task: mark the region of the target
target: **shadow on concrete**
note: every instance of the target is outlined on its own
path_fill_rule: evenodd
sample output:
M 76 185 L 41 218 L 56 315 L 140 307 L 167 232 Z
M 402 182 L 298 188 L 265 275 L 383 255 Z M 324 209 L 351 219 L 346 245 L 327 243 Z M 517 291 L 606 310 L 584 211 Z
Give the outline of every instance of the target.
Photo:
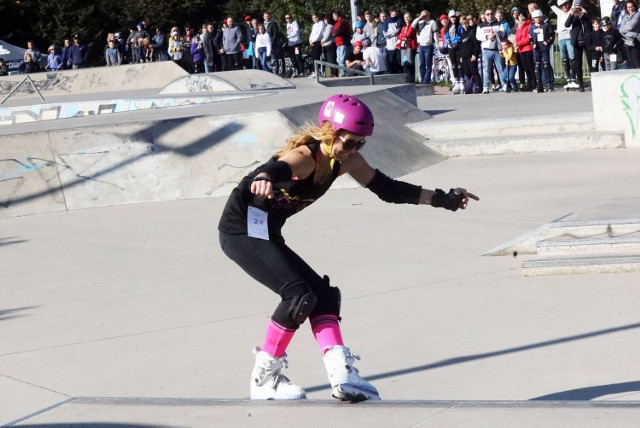
M 424 110 L 424 112 L 432 116 L 436 116 L 442 114 L 448 113 L 453 111 L 455 110 Z
M 37 306 L 28 306 L 30 307 L 25 307 L 9 309 L 1 310 L 0 308 L 0 321 L 27 316 L 28 315 L 23 315 L 18 313 L 22 312 L 37 308 Z
M 196 118 L 168 120 L 154 123 L 144 130 L 130 135 L 122 135 L 123 140 L 143 144 L 150 144 L 150 151 L 122 161 L 89 175 L 76 175 L 77 178 L 55 189 L 49 189 L 7 200 L 5 207 L 35 200 L 49 195 L 54 192 L 61 191 L 75 187 L 89 180 L 97 180 L 103 176 L 135 163 L 148 156 L 164 152 L 172 152 L 184 157 L 194 157 L 210 149 L 225 138 L 240 131 L 245 125 L 235 122 L 230 122 L 199 139 L 187 145 L 178 148 L 168 147 L 157 142 L 167 133 L 174 130 L 178 126 L 184 126 Z M 63 167 L 67 166 L 58 164 Z
M 16 237 L 8 237 L 4 238 L 0 238 L 0 247 L 23 243 L 28 242 L 28 240 L 17 239 Z
M 553 346 L 580 340 L 588 339 L 609 334 L 640 328 L 640 323 L 633 324 L 606 329 L 547 341 L 539 342 L 527 345 L 479 354 L 462 356 L 424 365 L 373 375 L 365 376 L 367 380 L 371 381 L 410 374 L 468 362 L 532 350 L 549 346 Z M 327 389 L 331 389 L 329 384 L 309 387 L 305 387 L 306 392 L 313 392 Z M 577 400 L 580 398 L 573 398 Z
M 621 394 L 633 392 L 640 392 L 640 381 L 631 381 L 633 382 L 628 382 L 581 388 L 559 392 L 543 396 L 533 398 L 529 401 L 586 401 L 613 394 Z

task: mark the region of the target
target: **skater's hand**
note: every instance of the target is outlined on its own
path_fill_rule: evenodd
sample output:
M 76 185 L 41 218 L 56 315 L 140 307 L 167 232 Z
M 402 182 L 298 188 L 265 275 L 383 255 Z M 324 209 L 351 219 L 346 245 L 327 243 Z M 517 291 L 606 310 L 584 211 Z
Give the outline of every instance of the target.
M 250 189 L 252 193 L 260 198 L 265 198 L 272 199 L 274 196 L 273 190 L 273 186 L 270 177 L 266 173 L 262 173 L 255 177 L 251 185 Z
M 462 195 L 462 199 L 460 201 L 459 207 L 460 209 L 464 209 L 468 206 L 469 200 L 470 199 L 472 199 L 476 201 L 479 201 L 479 197 L 467 191 L 466 189 L 462 188 L 455 188 L 457 189 L 453 189 L 454 193 Z

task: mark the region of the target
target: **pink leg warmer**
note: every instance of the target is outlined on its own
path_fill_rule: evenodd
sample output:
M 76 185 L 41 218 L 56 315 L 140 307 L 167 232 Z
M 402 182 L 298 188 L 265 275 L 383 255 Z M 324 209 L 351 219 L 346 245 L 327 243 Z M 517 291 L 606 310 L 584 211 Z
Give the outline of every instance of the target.
M 315 338 L 323 353 L 324 354 L 329 347 L 336 346 L 344 346 L 343 340 L 339 323 L 338 317 L 334 315 L 321 315 L 311 320 L 312 331 Z
M 268 326 L 262 349 L 265 353 L 266 352 L 274 357 L 278 358 L 284 355 L 285 351 L 294 335 L 296 330 L 291 330 L 283 327 L 271 320 Z

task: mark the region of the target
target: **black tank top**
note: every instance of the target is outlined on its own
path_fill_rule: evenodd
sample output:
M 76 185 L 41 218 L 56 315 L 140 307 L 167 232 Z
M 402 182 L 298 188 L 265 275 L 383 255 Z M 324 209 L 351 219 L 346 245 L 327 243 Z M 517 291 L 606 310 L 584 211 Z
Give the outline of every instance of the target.
M 281 232 L 281 228 L 285 223 L 287 218 L 304 209 L 326 193 L 339 174 L 340 162 L 335 162 L 330 174 L 318 184 L 314 184 L 315 170 L 307 177 L 303 179 L 294 178 L 287 181 L 273 183 L 274 199 L 260 199 L 251 193 L 250 186 L 254 178 L 260 172 L 258 168 L 243 178 L 239 184 L 232 192 L 223 211 L 218 227 L 221 232 L 232 235 L 247 234 L 247 213 L 249 205 L 268 212 L 268 224 L 270 240 L 277 242 L 284 242 Z M 315 142 L 307 144 L 315 159 L 317 159 L 320 143 Z M 266 164 L 276 162 L 277 158 L 271 158 Z

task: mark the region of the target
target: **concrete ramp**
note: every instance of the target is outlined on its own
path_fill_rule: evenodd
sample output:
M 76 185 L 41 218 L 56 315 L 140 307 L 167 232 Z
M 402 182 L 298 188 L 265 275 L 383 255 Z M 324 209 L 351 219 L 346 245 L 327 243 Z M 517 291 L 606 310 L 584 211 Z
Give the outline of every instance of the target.
M 261 90 L 292 89 L 296 87 L 290 82 L 274 74 L 259 70 L 238 70 L 240 71 L 219 72 L 212 74 L 195 74 L 181 77 L 168 84 L 160 93 L 164 95 L 205 92 L 207 93 Z
M 179 77 L 189 75 L 186 71 L 171 61 L 125 65 L 114 67 L 99 67 L 48 73 L 37 73 L 29 75 L 37 88 L 45 98 L 55 95 L 84 94 L 94 93 L 115 92 L 130 90 L 160 89 Z M 0 99 L 2 99 L 25 80 L 26 75 L 6 76 L 0 82 Z M 25 81 L 11 97 L 12 100 L 37 95 L 29 83 Z
M 363 154 L 372 166 L 381 170 L 393 177 L 405 175 L 423 168 L 443 161 L 446 157 L 429 148 L 424 145 L 424 137 L 408 128 L 406 124 L 427 119 L 432 116 L 419 109 L 413 104 L 398 96 L 391 89 L 358 95 L 371 109 L 376 119 L 374 135 L 368 138 L 368 143 L 363 150 Z M 281 110 L 282 114 L 298 127 L 311 120 L 317 118 L 317 113 L 322 103 L 314 103 Z
M 246 172 L 266 160 L 293 130 L 278 112 L 268 112 L 234 116 L 199 117 L 91 128 L 82 128 L 4 137 L 0 138 L 0 218 L 45 212 L 145 202 L 208 197 L 228 194 Z

